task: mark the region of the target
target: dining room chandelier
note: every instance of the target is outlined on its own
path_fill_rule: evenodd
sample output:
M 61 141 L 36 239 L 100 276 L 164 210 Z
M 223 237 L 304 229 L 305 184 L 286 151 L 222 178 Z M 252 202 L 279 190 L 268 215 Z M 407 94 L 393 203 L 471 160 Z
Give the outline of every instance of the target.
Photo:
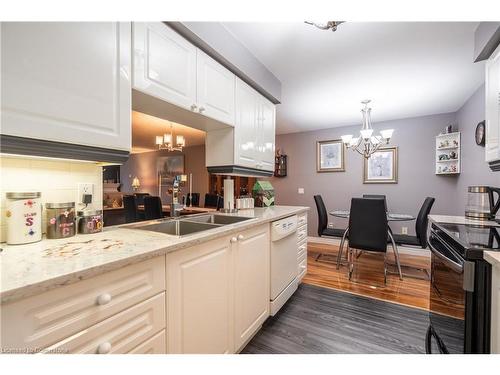
M 175 138 L 175 145 L 173 142 L 174 138 L 173 131 L 173 127 L 171 123 L 170 129 L 170 133 L 166 133 L 162 135 L 156 136 L 156 140 L 155 143 L 159 150 L 165 150 L 169 152 L 182 151 L 185 146 L 185 139 L 183 135 L 177 135 Z
M 368 159 L 375 152 L 384 144 L 389 144 L 391 138 L 394 130 L 392 129 L 381 130 L 379 135 L 373 135 L 373 129 L 371 125 L 371 108 L 367 107 L 371 100 L 363 100 L 361 103 L 365 106 L 361 109 L 363 122 L 359 137 L 353 137 L 353 135 L 345 135 L 341 136 L 343 142 L 347 148 L 357 152 Z

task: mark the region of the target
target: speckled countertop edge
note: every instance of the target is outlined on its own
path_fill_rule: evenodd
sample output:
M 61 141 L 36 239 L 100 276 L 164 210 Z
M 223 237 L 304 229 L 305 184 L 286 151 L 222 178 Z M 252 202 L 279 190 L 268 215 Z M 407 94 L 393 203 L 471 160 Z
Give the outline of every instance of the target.
M 36 244 L 16 246 L 6 246 L 2 244 L 4 250 L 0 255 L 0 300 L 2 304 L 41 293 L 62 286 L 67 285 L 132 264 L 209 241 L 239 231 L 244 230 L 292 215 L 308 211 L 310 207 L 294 206 L 276 206 L 266 209 L 242 210 L 230 216 L 254 217 L 253 220 L 227 225 L 214 229 L 182 237 L 176 237 L 164 234 L 136 229 L 123 228 L 125 226 L 110 227 L 103 232 L 95 235 L 80 235 L 64 240 L 44 240 Z M 102 238 L 112 238 L 125 242 L 123 251 L 109 251 L 105 253 L 81 254 L 73 258 L 56 259 L 50 264 L 51 259 L 42 258 L 41 252 L 46 251 L 47 246 L 61 244 L 71 241 L 92 238 L 98 240 Z M 131 244 L 126 241 L 127 236 L 134 239 Z M 47 262 L 46 266 L 37 264 L 37 260 L 41 262 Z
M 483 254 L 484 259 L 493 266 L 499 268 L 500 268 L 500 253 L 491 251 L 485 251 Z

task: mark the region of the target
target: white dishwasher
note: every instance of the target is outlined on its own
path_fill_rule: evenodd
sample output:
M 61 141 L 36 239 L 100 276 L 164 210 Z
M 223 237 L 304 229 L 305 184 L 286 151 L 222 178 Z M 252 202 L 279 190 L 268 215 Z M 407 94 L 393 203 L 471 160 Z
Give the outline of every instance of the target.
M 297 214 L 271 223 L 271 271 L 270 312 L 273 317 L 297 289 L 298 285 L 297 274 L 298 274 L 297 263 L 297 254 L 298 250 L 297 241 Z

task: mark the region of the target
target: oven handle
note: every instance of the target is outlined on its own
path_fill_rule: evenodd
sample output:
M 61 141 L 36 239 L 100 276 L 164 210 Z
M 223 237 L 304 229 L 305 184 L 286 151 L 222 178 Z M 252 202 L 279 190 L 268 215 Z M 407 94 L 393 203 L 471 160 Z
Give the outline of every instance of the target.
M 456 272 L 460 274 L 463 273 L 463 268 L 464 270 L 463 264 L 458 263 L 447 257 L 443 254 L 436 248 L 433 246 L 431 241 L 429 241 L 429 247 L 432 253 L 445 262 Z M 430 240 L 432 240 L 432 234 Z

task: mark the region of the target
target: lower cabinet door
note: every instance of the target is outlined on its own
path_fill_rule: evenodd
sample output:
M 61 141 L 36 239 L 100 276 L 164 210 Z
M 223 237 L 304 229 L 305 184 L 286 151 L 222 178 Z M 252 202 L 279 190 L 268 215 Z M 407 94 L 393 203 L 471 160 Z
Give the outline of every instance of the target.
M 243 232 L 237 237 L 238 241 L 234 244 L 235 274 L 235 344 L 236 352 L 240 350 L 260 327 L 269 315 L 270 291 L 270 241 L 269 226 L 265 225 Z
M 44 350 L 45 353 L 106 354 L 114 353 L 119 354 L 124 354 L 128 352 L 157 333 L 165 328 L 165 293 L 161 293 L 147 300 L 111 317 L 52 346 Z
M 219 239 L 189 248 L 167 254 L 166 260 L 167 280 L 167 353 L 234 353 L 233 327 L 234 301 L 232 248 L 229 237 L 224 237 Z
M 129 354 L 166 354 L 166 337 L 165 330 L 162 331 L 130 351 Z

